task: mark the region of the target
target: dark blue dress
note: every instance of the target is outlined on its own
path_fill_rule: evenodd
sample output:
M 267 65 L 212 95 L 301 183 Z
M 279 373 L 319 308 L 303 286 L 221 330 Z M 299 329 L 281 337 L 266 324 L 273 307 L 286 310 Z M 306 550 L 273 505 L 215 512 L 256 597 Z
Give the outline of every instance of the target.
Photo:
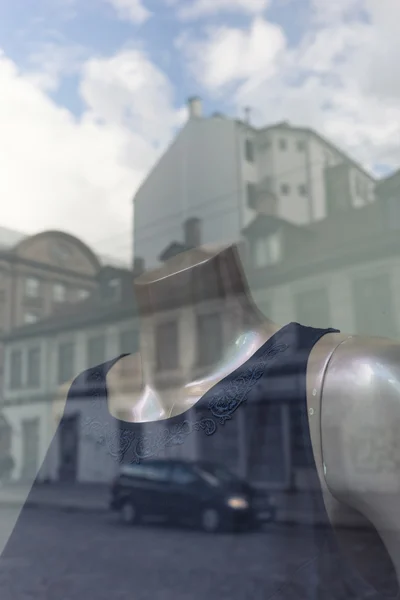
M 369 568 L 360 571 L 339 546 L 325 511 L 312 451 L 308 423 L 306 392 L 307 361 L 314 345 L 322 336 L 335 329 L 318 329 L 290 323 L 277 332 L 244 364 L 212 388 L 190 410 L 166 420 L 142 424 L 115 419 L 108 411 L 106 373 L 121 357 L 81 373 L 70 388 L 64 414 L 71 403 L 81 399 L 85 406 L 82 418 L 82 434 L 96 439 L 114 465 L 139 465 L 159 457 L 209 461 L 220 464 L 255 485 L 278 487 L 290 479 L 293 466 L 306 468 L 315 484 L 301 494 L 309 512 L 308 524 L 290 526 L 284 523 L 269 523 L 260 531 L 236 533 L 206 534 L 190 528 L 167 527 L 158 523 L 125 529 L 109 521 L 107 515 L 65 515 L 54 511 L 23 509 L 2 557 L 4 566 L 0 573 L 12 599 L 47 598 L 54 600 L 102 600 L 171 600 L 340 600 L 370 598 L 375 600 L 398 597 L 391 567 L 374 588 L 365 575 Z M 26 569 L 7 571 L 7 558 L 26 560 Z M 35 539 L 38 520 L 44 532 L 40 545 Z

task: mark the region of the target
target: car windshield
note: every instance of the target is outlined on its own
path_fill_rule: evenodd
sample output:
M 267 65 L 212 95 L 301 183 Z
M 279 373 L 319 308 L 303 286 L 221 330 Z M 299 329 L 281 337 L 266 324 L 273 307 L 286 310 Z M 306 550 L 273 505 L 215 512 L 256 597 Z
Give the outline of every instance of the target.
M 207 464 L 200 464 L 195 467 L 196 473 L 203 479 L 210 483 L 212 485 L 217 486 L 222 485 L 226 483 L 235 482 L 239 481 L 239 478 L 229 470 L 219 465 Z

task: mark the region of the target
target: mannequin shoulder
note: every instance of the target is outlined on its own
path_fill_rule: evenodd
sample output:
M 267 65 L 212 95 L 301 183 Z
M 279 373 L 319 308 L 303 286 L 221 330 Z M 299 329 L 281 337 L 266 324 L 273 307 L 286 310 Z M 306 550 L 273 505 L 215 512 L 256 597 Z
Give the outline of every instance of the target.
M 390 397 L 396 396 L 400 397 L 400 342 L 386 338 L 363 336 L 347 336 L 334 350 L 327 366 L 325 374 L 323 390 L 324 398 L 327 393 L 334 391 L 338 397 L 346 397 L 350 396 L 354 399 L 372 397 L 377 394 L 382 395 L 383 392 Z
M 347 339 L 336 348 L 332 355 L 325 373 L 322 391 L 321 406 L 321 439 L 326 470 L 326 480 L 330 489 L 344 498 L 346 494 L 354 494 L 367 489 L 376 493 L 382 490 L 382 485 L 388 485 L 397 480 L 395 464 L 399 450 L 398 439 L 398 424 L 400 420 L 400 343 L 386 338 L 359 336 L 354 336 Z

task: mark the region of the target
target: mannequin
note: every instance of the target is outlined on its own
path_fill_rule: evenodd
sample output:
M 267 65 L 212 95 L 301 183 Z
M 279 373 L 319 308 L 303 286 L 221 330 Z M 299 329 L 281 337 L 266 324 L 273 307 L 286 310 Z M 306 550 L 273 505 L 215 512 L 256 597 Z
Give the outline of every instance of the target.
M 139 422 L 161 420 L 180 414 L 192 406 L 204 394 L 246 360 L 280 328 L 259 311 L 251 297 L 236 245 L 223 248 L 207 247 L 188 251 L 170 260 L 160 268 L 140 276 L 134 283 L 142 330 L 140 355 L 128 356 L 120 360 L 137 368 L 141 359 L 142 390 L 130 397 L 131 404 L 124 419 Z M 397 516 L 400 503 L 400 483 L 396 477 L 370 471 L 357 479 L 357 458 L 349 465 L 347 458 L 354 456 L 354 439 L 363 423 L 371 422 L 378 428 L 376 416 L 379 416 L 381 430 L 390 429 L 398 413 L 398 392 L 393 383 L 399 379 L 400 346 L 394 342 L 372 338 L 356 337 L 341 333 L 327 333 L 314 346 L 309 357 L 307 371 L 307 402 L 312 448 L 327 514 L 334 528 L 342 513 L 354 509 L 362 515 L 375 527 L 385 544 L 399 577 L 400 573 L 400 520 Z M 173 310 L 189 310 L 192 315 L 197 311 L 194 307 L 213 300 L 222 303 L 231 335 L 225 340 L 221 360 L 216 364 L 210 365 L 203 377 L 193 378 L 191 369 L 182 370 L 180 383 L 174 386 L 172 395 L 158 383 L 151 345 L 152 333 L 158 315 Z M 119 394 L 118 374 L 115 366 L 107 375 L 110 411 L 116 413 Z M 362 441 L 373 442 L 375 434 L 361 430 Z M 397 450 L 400 460 L 400 444 L 392 442 L 392 448 Z M 390 487 L 387 494 L 381 494 L 387 483 Z M 367 406 L 370 412 L 367 418 L 363 413 Z

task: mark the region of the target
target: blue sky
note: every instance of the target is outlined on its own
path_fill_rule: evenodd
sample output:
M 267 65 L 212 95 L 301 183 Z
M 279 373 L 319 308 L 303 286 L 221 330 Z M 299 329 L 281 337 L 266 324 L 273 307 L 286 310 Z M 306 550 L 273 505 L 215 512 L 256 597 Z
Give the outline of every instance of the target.
M 120 18 L 114 7 L 106 1 L 90 0 L 43 0 L 35 1 L 17 0 L 13 3 L 4 1 L 0 3 L 0 42 L 3 49 L 21 68 L 28 69 L 32 67 L 32 56 L 43 51 L 44 46 L 55 43 L 82 48 L 83 55 L 111 55 L 127 45 L 141 44 L 153 61 L 161 66 L 175 87 L 177 103 L 184 102 L 187 97 L 198 91 L 198 84 L 186 67 L 184 58 L 174 45 L 174 41 L 182 31 L 189 31 L 193 37 L 200 36 L 211 25 L 215 27 L 222 26 L 242 29 L 249 25 L 254 15 L 245 11 L 217 13 L 210 18 L 206 15 L 191 22 L 180 22 L 173 8 L 161 0 L 148 0 L 144 4 L 151 13 L 151 17 L 143 23 L 136 23 Z M 281 26 L 285 31 L 289 45 L 295 46 L 301 38 L 310 20 L 310 8 L 305 0 L 290 2 L 283 0 L 274 3 L 257 14 L 268 16 L 268 20 Z M 79 115 L 84 108 L 78 89 L 79 75 L 75 74 L 65 74 L 59 88 L 51 94 L 57 102 Z M 209 110 L 224 110 L 220 100 L 204 97 Z
M 0 130 L 0 149 L 5 175 L 0 180 L 0 195 L 9 199 L 1 225 L 32 232 L 46 228 L 64 228 L 104 251 L 125 255 L 130 246 L 131 200 L 135 190 L 186 118 L 185 100 L 192 94 L 201 94 L 206 114 L 220 110 L 232 116 L 242 115 L 245 106 L 251 106 L 254 124 L 266 124 L 283 119 L 315 128 L 379 176 L 395 169 L 400 162 L 400 77 L 397 66 L 400 44 L 396 23 L 400 16 L 400 3 L 396 0 L 337 0 L 333 4 L 323 0 L 36 0 L 0 0 Z

